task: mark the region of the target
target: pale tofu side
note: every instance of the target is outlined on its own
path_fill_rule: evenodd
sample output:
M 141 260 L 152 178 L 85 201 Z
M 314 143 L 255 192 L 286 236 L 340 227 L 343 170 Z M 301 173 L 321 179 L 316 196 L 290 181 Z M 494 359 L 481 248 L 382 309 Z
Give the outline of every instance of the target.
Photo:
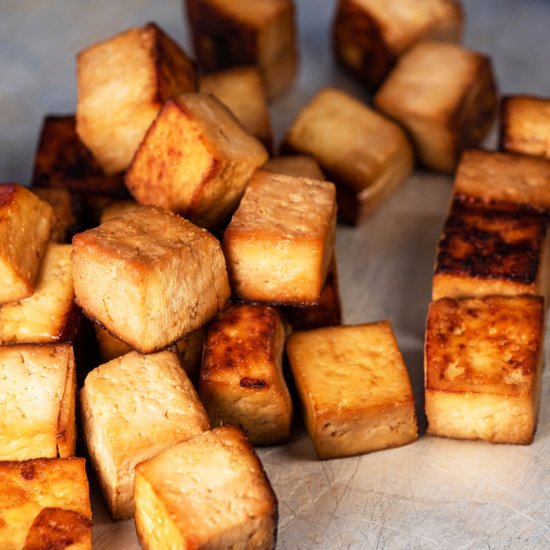
M 152 457 L 178 442 L 188 439 L 210 428 L 208 417 L 192 385 L 181 366 L 177 350 L 169 350 L 145 356 L 132 352 L 103 365 L 90 372 L 80 393 L 80 398 L 85 438 L 92 462 L 97 472 L 105 498 L 114 518 L 128 518 L 133 516 L 134 510 L 133 494 L 134 470 L 137 463 Z
M 260 462 L 241 430 L 232 426 L 225 426 L 202 434 L 192 439 L 174 446 L 153 458 L 137 466 L 135 489 L 136 511 L 136 528 L 140 542 L 146 550 L 161 550 L 173 548 L 168 541 L 177 541 L 178 547 L 189 550 L 199 548 L 244 548 L 256 550 L 270 550 L 275 547 L 277 520 L 277 500 Z
M 67 548 L 71 550 L 92 550 L 92 517 L 84 458 L 73 458 L 64 459 L 38 459 L 19 462 L 0 462 L 0 492 L 3 496 L 0 500 L 0 547 L 4 550 L 37 550 L 45 548 Z M 68 540 L 73 543 L 68 546 Z
M 325 180 L 326 179 L 317 161 L 311 155 L 287 155 L 278 157 L 271 158 L 260 168 L 265 171 L 313 179 Z
M 335 239 L 336 212 L 335 189 L 332 183 L 322 181 L 257 171 L 250 182 L 239 207 L 224 234 L 223 244 L 233 289 L 238 296 L 246 300 L 291 305 L 309 305 L 318 303 L 326 277 Z
M 324 459 L 356 455 L 409 443 L 417 439 L 417 427 L 413 396 L 408 373 L 388 321 L 362 325 L 325 328 L 293 333 L 287 340 L 287 353 L 291 369 L 302 404 L 305 423 L 319 458 Z

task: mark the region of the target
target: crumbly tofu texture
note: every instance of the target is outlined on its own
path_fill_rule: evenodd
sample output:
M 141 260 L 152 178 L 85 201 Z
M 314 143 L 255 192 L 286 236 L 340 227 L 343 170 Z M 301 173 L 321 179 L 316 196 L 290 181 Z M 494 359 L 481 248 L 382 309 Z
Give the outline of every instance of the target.
M 285 327 L 279 313 L 275 308 L 265 305 L 238 304 L 225 311 L 207 330 L 200 379 L 199 394 L 214 426 L 229 424 L 240 425 L 253 445 L 269 445 L 286 441 L 289 436 L 292 418 L 292 401 L 284 378 L 282 362 L 285 337 Z
M 312 155 L 319 163 L 330 181 L 337 185 L 339 217 L 349 223 L 358 224 L 403 182 L 413 169 L 414 159 L 411 145 L 403 130 L 396 124 L 344 92 L 329 87 L 320 91 L 302 110 L 292 124 L 286 135 L 282 148 L 286 152 Z
M 325 180 L 325 177 L 317 161 L 311 155 L 287 155 L 268 159 L 269 160 L 260 168 L 265 171 L 313 179 Z
M 542 344 L 544 320 L 544 300 L 540 297 L 525 296 L 521 297 L 494 297 L 458 299 L 445 298 L 431 304 L 428 315 L 425 350 L 426 397 L 425 402 L 429 434 L 462 439 L 478 439 L 500 443 L 528 444 L 532 441 L 537 424 L 542 364 Z
M 181 48 L 155 24 L 149 23 L 142 28 L 133 28 L 101 42 L 95 43 L 79 53 L 77 57 L 77 73 L 78 95 L 76 119 L 78 135 L 107 174 L 114 174 L 126 170 L 147 129 L 153 121 L 163 103 L 172 95 L 197 90 L 197 80 L 193 62 Z
M 164 348 L 199 328 L 215 316 L 224 307 L 230 296 L 230 292 L 224 258 L 219 241 L 205 230 L 174 214 L 149 205 L 108 221 L 98 227 L 76 235 L 73 239 L 72 261 L 76 299 L 88 317 L 102 324 L 110 333 L 142 353 L 150 353 Z
M 53 458 L 59 456 L 63 458 L 74 455 L 76 434 L 75 427 L 75 401 L 76 385 L 74 355 L 71 344 L 50 344 L 46 345 L 22 345 L 0 346 L 0 460 L 23 460 L 40 457 Z
M 107 503 L 115 519 L 132 517 L 134 511 L 133 490 L 135 465 L 154 456 L 171 446 L 208 430 L 210 426 L 206 413 L 191 383 L 182 368 L 176 350 L 168 350 L 146 356 L 133 352 L 100 366 L 89 373 L 80 394 L 84 433 L 91 459 L 98 476 Z
M 453 172 L 463 150 L 478 145 L 491 128 L 497 112 L 497 92 L 490 59 L 486 56 L 453 44 L 434 42 L 421 42 L 400 58 L 396 66 L 376 94 L 374 101 L 377 108 L 403 125 L 412 137 L 419 160 L 427 167 L 446 172 Z
M 267 160 L 268 154 L 260 142 L 246 131 L 228 108 L 212 95 L 200 94 L 184 94 L 170 99 L 164 106 L 142 142 L 126 175 L 127 186 L 139 204 L 152 204 L 179 213 L 198 225 L 214 229 L 227 219 L 237 207 L 252 173 Z
M 4 550 L 40 550 L 46 548 L 67 548 L 71 550 L 92 550 L 92 515 L 90 506 L 89 491 L 84 459 L 74 457 L 65 459 L 38 459 L 19 462 L 0 462 L 0 539 L 0 547 Z
M 52 207 L 46 202 L 40 199 L 29 190 L 17 184 L 0 184 L 0 279 L 2 283 L 0 290 L 0 304 L 16 301 L 30 296 L 34 291 L 41 263 L 49 242 L 55 219 Z
M 382 322 L 353 326 L 333 327 L 293 333 L 287 340 L 287 353 L 298 394 L 302 403 L 305 423 L 319 458 L 324 459 L 350 456 L 402 445 L 412 442 L 417 438 L 417 426 L 413 395 L 408 374 L 389 322 Z
M 260 462 L 241 430 L 231 425 L 216 429 L 174 446 L 148 461 L 137 466 L 135 488 L 136 514 L 136 529 L 140 543 L 145 550 L 167 550 L 171 548 L 247 548 L 257 550 L 270 550 L 275 547 L 277 520 L 277 500 Z
M 248 186 L 242 201 L 224 234 L 223 242 L 229 272 L 234 291 L 241 298 L 246 300 L 291 305 L 309 305 L 318 303 L 325 280 L 335 241 L 336 206 L 334 185 L 328 182 L 257 171 Z

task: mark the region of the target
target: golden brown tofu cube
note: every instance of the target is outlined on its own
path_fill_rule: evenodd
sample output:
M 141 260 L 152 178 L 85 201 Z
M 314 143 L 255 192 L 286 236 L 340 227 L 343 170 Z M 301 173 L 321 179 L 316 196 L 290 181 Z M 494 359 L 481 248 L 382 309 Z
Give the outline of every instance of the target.
M 59 188 L 33 188 L 32 190 L 38 197 L 51 205 L 53 209 L 55 217 L 55 223 L 52 229 L 51 240 L 58 243 L 66 243 L 76 231 L 77 223 L 77 211 L 75 201 L 71 194 L 67 189 Z
M 76 300 L 87 316 L 103 325 L 110 333 L 142 353 L 150 353 L 164 348 L 204 325 L 224 307 L 230 295 L 224 256 L 219 241 L 205 230 L 168 211 L 151 206 L 138 209 L 104 223 L 98 227 L 76 235 L 73 239 L 72 261 Z
M 389 322 L 384 321 L 365 325 L 333 327 L 293 333 L 287 340 L 287 353 L 292 373 L 303 408 L 305 424 L 319 458 L 324 459 L 356 455 L 403 445 L 414 441 L 417 437 L 417 427 L 413 395 L 408 374 Z
M 376 0 L 339 0 L 333 24 L 333 47 L 336 58 L 347 68 L 360 77 L 361 81 L 372 89 L 379 86 L 392 68 L 400 55 L 421 40 L 430 39 L 453 42 L 460 41 L 464 19 L 463 13 L 460 3 L 452 0 L 387 0 L 383 2 Z
M 76 118 L 78 135 L 107 174 L 114 174 L 126 170 L 139 144 L 164 102 L 173 95 L 196 90 L 197 80 L 193 62 L 181 48 L 153 22 L 141 28 L 133 28 L 101 42 L 95 43 L 79 53 L 77 57 L 77 73 L 78 97 Z
M 335 240 L 336 211 L 335 190 L 333 184 L 322 181 L 257 171 L 249 184 L 239 207 L 226 230 L 223 239 L 225 253 L 233 289 L 238 296 L 245 300 L 291 305 L 310 305 L 318 303 L 325 280 Z
M 191 383 L 181 366 L 178 353 L 175 348 L 146 356 L 131 352 L 96 368 L 88 374 L 80 394 L 84 433 L 91 460 L 97 473 L 104 496 L 114 518 L 128 518 L 134 515 L 133 490 L 135 464 L 154 456 L 175 444 L 190 438 L 210 428 L 207 415 Z
M 0 290 L 0 304 L 19 300 L 30 296 L 34 291 L 42 259 L 46 251 L 55 219 L 52 207 L 40 199 L 29 190 L 17 184 L 0 184 L 0 279 L 2 283 Z
M 240 425 L 253 445 L 268 445 L 283 442 L 289 438 L 292 415 L 292 401 L 284 378 L 282 364 L 285 336 L 285 327 L 277 309 L 267 305 L 238 304 L 225 311 L 207 330 L 202 365 L 200 373 L 199 393 L 213 426 L 228 424 Z
M 530 444 L 536 428 L 541 379 L 544 314 L 544 301 L 542 297 L 525 296 L 519 297 L 491 297 L 459 299 L 444 298 L 430 305 L 427 322 L 425 350 L 425 403 L 429 434 L 460 439 L 478 439 L 499 443 Z
M 490 130 L 497 112 L 497 92 L 490 57 L 452 44 L 433 42 L 421 42 L 400 58 L 395 67 L 376 94 L 374 101 L 378 109 L 402 124 L 412 137 L 419 160 L 428 168 L 445 172 L 453 172 L 464 149 L 478 145 Z
M 412 172 L 414 161 L 412 148 L 406 135 L 399 126 L 342 91 L 329 88 L 320 91 L 295 119 L 285 138 L 283 151 L 309 154 L 316 158 L 330 181 L 334 181 L 337 187 L 339 217 L 351 224 L 358 224 L 382 202 Z
M 46 345 L 14 345 L 0 346 L 0 460 L 21 460 L 40 457 L 53 458 L 59 456 L 63 458 L 74 454 L 76 433 L 75 428 L 75 398 L 76 386 L 75 367 L 73 350 L 71 344 L 48 344 Z
M 550 213 L 550 160 L 534 158 L 522 155 L 480 150 L 467 150 L 462 156 L 456 174 L 454 186 L 454 200 L 458 203 L 474 207 L 515 212 L 539 212 L 545 214 Z
M 549 243 L 546 221 L 539 216 L 534 215 L 505 213 L 497 211 L 470 209 L 455 204 L 445 224 L 438 248 L 433 282 L 432 301 L 445 297 L 478 297 L 492 295 L 516 295 L 527 294 L 547 296 L 549 274 L 548 270 L 549 254 Z
M 232 67 L 254 65 L 259 68 L 269 99 L 274 98 L 287 90 L 293 82 L 297 67 L 297 41 L 294 17 L 294 6 L 292 0 L 186 0 L 187 12 L 195 53 L 202 68 L 208 72 L 223 70 Z
M 227 219 L 237 206 L 253 172 L 266 161 L 268 154 L 258 140 L 248 133 L 229 110 L 218 99 L 206 94 L 183 94 L 169 100 L 164 106 L 142 142 L 126 175 L 126 182 L 131 193 L 140 204 L 152 204 L 180 214 L 202 227 L 215 228 Z
M 501 123 L 500 146 L 502 150 L 528 155 L 550 159 L 550 98 L 546 98 L 522 95 L 504 97 L 501 102 Z
M 144 550 L 157 550 L 164 547 L 169 540 L 173 548 L 189 549 L 194 548 L 272 550 L 275 546 L 277 522 L 277 500 L 260 461 L 241 430 L 232 426 L 225 426 L 204 433 L 192 439 L 174 446 L 155 457 L 137 466 L 135 482 L 135 519 L 138 538 Z
M 287 155 L 268 159 L 269 160 L 260 168 L 265 171 L 314 179 L 324 180 L 325 177 L 317 161 L 312 156 L 306 155 Z
M 92 516 L 90 504 L 89 491 L 84 459 L 73 457 L 64 459 L 48 459 L 42 458 L 18 462 L 12 461 L 0 462 L 0 519 L 0 547 L 4 550 L 43 550 L 47 549 L 92 550 Z
M 50 115 L 45 117 L 35 155 L 32 183 L 33 187 L 60 188 L 79 193 L 102 194 L 121 197 L 127 196 L 127 191 L 121 175 L 106 175 L 90 152 L 82 142 L 76 131 L 76 119 L 74 115 Z
M 99 220 L 100 224 L 108 220 L 113 218 L 118 217 L 128 212 L 138 209 L 140 205 L 134 201 L 129 200 L 125 201 L 119 200 L 121 201 L 113 201 L 103 208 L 101 212 Z
M 207 75 L 203 75 L 200 79 L 199 88 L 202 93 L 212 94 L 230 109 L 248 132 L 255 136 L 265 147 L 268 151 L 272 151 L 273 139 L 266 94 L 259 70 L 255 67 L 239 67 Z

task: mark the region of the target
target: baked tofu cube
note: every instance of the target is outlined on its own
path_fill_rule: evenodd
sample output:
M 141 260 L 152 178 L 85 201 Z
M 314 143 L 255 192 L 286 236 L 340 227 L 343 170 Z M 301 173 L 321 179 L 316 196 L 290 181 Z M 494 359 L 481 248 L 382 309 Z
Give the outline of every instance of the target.
M 287 352 L 297 391 L 302 402 L 305 424 L 319 458 L 324 459 L 356 455 L 403 445 L 414 441 L 417 437 L 417 426 L 413 395 L 408 374 L 389 322 L 382 321 L 376 323 L 353 326 L 332 327 L 293 333 L 287 340 Z
M 53 227 L 50 239 L 54 242 L 61 243 L 66 243 L 76 231 L 77 223 L 77 214 L 76 201 L 67 189 L 59 188 L 34 188 L 32 190 L 35 195 L 52 206 L 55 217 L 55 223 Z
M 73 350 L 71 344 L 49 344 L 45 345 L 18 345 L 0 346 L 0 460 L 22 460 L 41 457 L 52 458 L 73 456 L 75 448 L 75 398 L 76 386 L 75 367 Z
M 134 201 L 128 200 L 126 201 L 122 200 L 117 201 L 113 201 L 102 209 L 99 220 L 100 224 L 108 220 L 113 218 L 118 217 L 126 213 L 140 208 L 140 205 Z
M 72 245 L 50 243 L 48 247 L 42 263 L 35 290 L 32 296 L 16 302 L 0 305 L 0 344 L 25 343 L 48 343 L 73 339 L 78 329 L 80 317 L 80 311 L 74 303 L 74 291 L 72 275 L 71 253 Z
M 548 215 L 550 211 L 550 160 L 533 158 L 522 155 L 480 150 L 468 150 L 462 155 L 455 179 L 453 196 L 455 201 L 462 204 L 474 207 L 515 212 L 538 212 Z
M 297 68 L 297 41 L 294 17 L 294 6 L 292 0 L 186 0 L 187 12 L 195 54 L 202 68 L 208 72 L 218 71 L 232 67 L 254 65 L 259 69 L 269 98 L 274 98 L 287 90 L 293 82 Z
M 506 151 L 550 159 L 550 97 L 546 98 L 522 95 L 504 97 L 501 102 L 500 116 L 501 122 L 500 147 Z
M 132 352 L 98 367 L 89 373 L 80 394 L 84 433 L 88 450 L 108 506 L 115 519 L 132 517 L 134 512 L 133 487 L 135 465 L 154 456 L 171 446 L 201 433 L 210 427 L 206 413 L 191 383 L 182 369 L 177 351 L 173 349 L 145 356 Z
M 544 314 L 544 301 L 542 297 L 525 296 L 519 297 L 493 297 L 456 299 L 444 298 L 430 305 L 427 322 L 425 350 L 425 403 L 429 434 L 462 439 L 477 439 L 500 443 L 530 444 L 536 428 L 541 379 Z
M 317 161 L 312 156 L 306 155 L 288 155 L 268 159 L 261 169 L 265 171 L 314 179 L 324 180 L 325 177 Z
M 51 549 L 92 550 L 92 517 L 84 458 L 73 458 L 63 459 L 37 459 L 18 462 L 0 462 L 0 525 L 0 547 L 4 550 L 40 550 Z
M 170 212 L 149 205 L 103 223 L 98 227 L 76 235 L 73 239 L 72 261 L 76 300 L 89 318 L 103 325 L 110 333 L 142 353 L 150 353 L 164 348 L 199 328 L 218 314 L 229 298 L 230 292 L 223 253 L 219 242 L 205 230 Z
M 182 215 L 198 225 L 214 229 L 228 218 L 237 206 L 253 172 L 266 161 L 268 154 L 258 140 L 249 134 L 241 125 L 227 107 L 214 97 L 206 94 L 184 94 L 167 101 L 142 142 L 126 175 L 126 183 L 131 193 L 140 204 L 151 204 L 171 210 Z
M 454 170 L 463 150 L 478 145 L 490 130 L 497 112 L 497 92 L 490 58 L 481 54 L 456 45 L 438 42 L 422 42 L 402 56 L 375 96 L 374 101 L 378 109 L 403 125 L 413 139 L 419 160 L 428 168 L 450 173 Z
M 227 263 L 233 288 L 236 294 L 244 300 L 290 305 L 311 305 L 319 303 L 335 241 L 336 210 L 335 191 L 333 184 L 322 181 L 257 171 L 249 184 L 239 207 L 224 234 L 223 240 Z
M 127 191 L 121 176 L 106 174 L 80 139 L 76 130 L 76 119 L 74 115 L 50 115 L 45 117 L 35 155 L 32 182 L 33 187 L 59 188 L 78 193 L 97 194 L 119 197 L 127 196 Z
M 199 88 L 201 92 L 214 95 L 231 110 L 246 130 L 257 138 L 269 152 L 273 148 L 273 139 L 266 94 L 259 70 L 255 67 L 237 67 L 208 75 L 203 75 L 200 79 Z
M 337 187 L 339 217 L 349 223 L 358 224 L 382 202 L 412 172 L 414 161 L 412 148 L 407 137 L 400 127 L 349 95 L 339 90 L 329 88 L 320 91 L 295 119 L 285 138 L 282 151 L 309 154 L 316 158 L 330 181 L 334 181 Z
M 285 326 L 276 308 L 266 305 L 238 304 L 230 308 L 209 326 L 206 334 L 202 366 L 200 373 L 199 393 L 213 426 L 228 424 L 240 425 L 253 445 L 267 445 L 279 443 L 288 439 L 292 420 L 292 401 L 284 378 L 282 364 L 285 336 Z
M 114 174 L 126 170 L 142 138 L 163 104 L 170 96 L 196 90 L 197 84 L 194 63 L 180 47 L 154 23 L 149 23 L 141 28 L 133 28 L 101 42 L 95 43 L 79 53 L 77 57 L 77 79 L 78 95 L 76 119 L 78 135 L 107 174 Z
M 155 457 L 137 466 L 135 484 L 135 513 L 136 529 L 139 541 L 145 550 L 155 550 L 167 547 L 167 541 L 175 548 L 188 548 L 272 550 L 275 546 L 277 522 L 277 500 L 260 461 L 241 430 L 232 426 L 224 426 L 202 434 L 192 439 L 174 446 Z
M 0 279 L 2 283 L 0 289 L 0 304 L 19 300 L 30 296 L 34 291 L 42 259 L 46 251 L 55 219 L 52 207 L 40 199 L 29 190 L 17 184 L 0 184 Z

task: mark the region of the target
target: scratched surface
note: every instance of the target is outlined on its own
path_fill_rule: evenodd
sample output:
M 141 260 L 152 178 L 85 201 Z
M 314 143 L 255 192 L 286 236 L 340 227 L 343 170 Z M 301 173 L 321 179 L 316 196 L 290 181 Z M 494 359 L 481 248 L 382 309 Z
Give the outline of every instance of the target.
M 530 447 L 498 446 L 433 438 L 422 435 L 416 444 L 357 458 L 318 462 L 302 427 L 298 423 L 289 445 L 259 450 L 280 502 L 279 550 L 398 548 L 550 548 L 550 376 L 547 370 L 543 378 L 541 415 L 536 440 Z M 75 111 L 74 53 L 86 45 L 133 25 L 155 19 L 185 46 L 189 44 L 179 1 L 101 0 L 96 2 L 49 0 L 0 0 L 0 180 L 28 183 L 37 133 L 44 113 Z M 450 189 L 450 178 L 417 172 L 361 229 L 339 228 L 337 246 L 346 322 L 353 323 L 389 318 L 393 324 L 414 384 L 419 411 L 422 407 L 422 346 L 424 321 L 429 298 L 433 253 L 442 225 Z M 550 1 L 468 0 L 466 6 L 469 16 L 465 45 L 486 51 L 493 57 L 502 91 L 550 95 L 549 51 Z M 301 75 L 293 90 L 272 107 L 272 118 L 279 138 L 299 109 L 321 85 L 335 85 L 367 100 L 359 86 L 334 67 L 329 51 L 328 28 L 333 1 L 298 0 L 301 41 Z M 132 522 L 110 522 L 96 489 L 92 487 L 94 507 L 94 547 L 101 550 L 138 548 Z

